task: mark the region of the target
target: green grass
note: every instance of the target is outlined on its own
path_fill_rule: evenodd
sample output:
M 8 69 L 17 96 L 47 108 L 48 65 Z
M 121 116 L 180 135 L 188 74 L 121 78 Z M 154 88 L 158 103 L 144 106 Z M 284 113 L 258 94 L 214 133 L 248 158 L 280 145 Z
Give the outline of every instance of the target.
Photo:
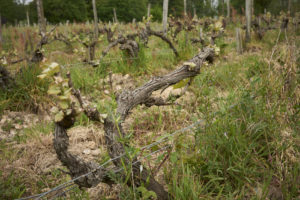
M 299 145 L 296 145 L 297 131 L 299 131 L 299 120 L 288 122 L 291 117 L 295 120 L 295 116 L 287 114 L 285 108 L 288 103 L 280 94 L 285 81 L 281 76 L 281 72 L 277 74 L 278 80 L 269 80 L 268 65 L 257 56 L 249 56 L 238 63 L 230 63 L 213 67 L 197 78 L 195 85 L 199 86 L 198 95 L 203 104 L 198 108 L 202 118 L 206 119 L 206 125 L 195 132 L 195 143 L 188 143 L 188 148 L 176 150 L 179 158 L 172 166 L 170 172 L 169 183 L 173 189 L 174 196 L 179 199 L 219 199 L 244 199 L 248 198 L 255 199 L 263 199 L 270 195 L 271 188 L 275 188 L 284 199 L 296 199 L 299 195 L 298 191 L 299 179 L 295 178 L 300 176 L 300 165 L 288 152 L 291 147 L 299 156 Z M 288 139 L 281 134 L 288 127 L 291 133 L 292 137 Z M 217 93 L 223 91 L 228 93 L 227 97 L 215 98 Z M 197 190 L 186 187 L 190 185 L 199 186 Z M 254 193 L 258 190 L 262 190 L 262 194 Z M 194 177 L 189 179 L 185 177 Z
M 24 111 L 29 110 L 33 112 L 37 112 L 39 110 L 39 106 L 44 103 L 49 103 L 49 98 L 46 97 L 47 92 L 48 88 L 48 82 L 40 80 L 36 77 L 42 72 L 41 68 L 37 65 L 29 65 L 21 68 L 21 69 L 14 77 L 15 81 L 13 82 L 12 86 L 9 90 L 5 91 L 1 91 L 0 96 L 0 114 L 5 110 L 20 111 Z
M 17 177 L 13 175 L 13 171 L 7 178 L 4 179 L 4 178 L 1 171 L 0 172 L 0 183 L 1 181 L 0 188 L 0 198 L 3 199 L 15 199 L 20 198 L 25 191 L 26 189 L 20 177 Z
M 40 139 L 40 138 L 53 132 L 54 127 L 53 123 L 43 122 L 41 122 L 34 126 L 27 128 L 25 128 L 18 133 L 13 139 L 19 143 L 24 143 L 29 139 Z

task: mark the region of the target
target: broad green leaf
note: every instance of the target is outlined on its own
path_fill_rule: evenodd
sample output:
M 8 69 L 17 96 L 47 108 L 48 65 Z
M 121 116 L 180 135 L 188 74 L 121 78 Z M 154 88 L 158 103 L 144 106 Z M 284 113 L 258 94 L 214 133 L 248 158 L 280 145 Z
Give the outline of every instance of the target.
M 70 98 L 68 96 L 62 95 L 57 97 L 59 98 L 57 99 L 62 100 L 68 100 Z
M 137 192 L 138 190 L 142 195 L 143 199 L 151 199 L 149 198 L 157 199 L 157 196 L 155 192 L 147 190 L 145 187 L 141 186 L 137 188 Z
M 47 77 L 47 74 L 43 74 L 36 76 L 41 79 L 43 79 Z
M 68 97 L 68 99 L 70 99 L 71 93 L 72 88 L 70 88 L 64 91 L 64 96 Z
M 60 107 L 60 108 L 64 110 L 69 108 L 69 102 L 65 100 L 62 100 L 58 102 L 58 103 Z
M 215 54 L 218 55 L 220 54 L 220 48 L 216 46 L 215 45 L 214 51 L 215 49 Z
M 51 63 L 49 67 L 51 72 L 54 73 L 56 73 L 60 71 L 60 67 L 58 63 L 54 62 L 52 63 Z
M 100 116 L 104 119 L 105 119 L 109 116 L 106 114 L 100 114 Z
M 102 124 L 103 122 L 104 124 L 104 121 L 107 117 L 109 115 L 105 114 L 100 114 L 101 118 L 100 120 Z
M 192 62 L 184 62 L 183 65 L 188 66 L 192 67 L 190 68 L 195 68 L 196 66 L 196 64 Z
M 48 90 L 47 93 L 50 95 L 57 95 L 62 92 L 61 91 L 61 90 L 59 86 L 55 85 L 51 85 Z
M 50 64 L 49 67 L 42 71 L 42 74 L 45 74 L 47 76 L 52 76 L 54 74 L 59 72 L 60 71 L 60 67 L 58 63 L 53 62 L 53 63 Z
M 191 78 L 186 78 L 188 79 L 184 79 L 174 85 L 173 84 L 173 89 L 176 89 L 184 87 L 187 85 L 190 79 Z
M 55 115 L 55 122 L 59 122 L 62 121 L 64 117 L 64 113 L 61 111 L 59 112 Z
M 62 82 L 63 82 L 63 78 L 60 76 L 55 76 L 54 79 L 56 84 L 58 84 Z
M 67 109 L 66 114 L 69 115 L 72 113 L 72 109 Z
M 50 110 L 51 113 L 58 113 L 59 111 L 60 110 L 56 107 L 52 107 Z
M 223 22 L 219 21 L 215 23 L 214 28 L 215 31 L 219 31 L 223 30 L 222 27 L 222 23 Z
M 69 86 L 69 80 L 68 79 L 64 79 L 62 83 L 61 83 L 63 87 L 68 88 Z

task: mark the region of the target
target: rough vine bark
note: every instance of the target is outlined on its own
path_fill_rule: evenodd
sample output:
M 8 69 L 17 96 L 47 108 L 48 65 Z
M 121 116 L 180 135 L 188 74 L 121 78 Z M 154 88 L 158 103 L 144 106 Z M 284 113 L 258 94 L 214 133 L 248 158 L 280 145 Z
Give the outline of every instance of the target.
M 152 35 L 160 38 L 167 43 L 168 43 L 169 46 L 173 51 L 177 58 L 179 56 L 178 52 L 174 45 L 173 44 L 170 39 L 167 38 L 164 34 L 164 33 L 159 32 L 152 30 L 149 24 L 147 24 L 146 29 L 146 34 L 148 37 Z
M 8 71 L 4 67 L 0 65 L 0 89 L 1 89 L 5 90 L 9 88 L 13 80 L 10 75 Z
M 61 33 L 57 33 L 54 37 L 54 41 L 55 40 L 62 42 L 66 45 L 69 50 L 72 50 L 73 48 L 72 41 L 71 43 L 70 39 Z
M 42 37 L 40 41 L 37 45 L 30 60 L 32 62 L 37 63 L 42 61 L 44 57 L 43 52 L 42 54 L 42 50 L 41 52 L 43 46 L 50 43 L 51 41 L 50 42 L 49 38 L 51 34 L 56 28 L 56 26 L 55 26 L 47 33 L 42 33 L 41 36 Z
M 104 124 L 106 144 L 110 157 L 115 158 L 125 154 L 125 144 L 120 142 L 119 138 L 126 135 L 122 127 L 122 124 L 132 110 L 138 105 L 144 104 L 148 106 L 159 105 L 166 105 L 160 98 L 156 99 L 150 96 L 153 92 L 175 84 L 184 79 L 194 77 L 200 73 L 200 69 L 203 63 L 207 61 L 212 62 L 214 55 L 214 49 L 207 48 L 188 61 L 190 63 L 194 63 L 195 67 L 184 64 L 174 71 L 160 77 L 155 77 L 142 86 L 131 91 L 125 90 L 117 97 L 117 105 L 116 116 L 110 116 L 106 118 Z M 96 169 L 100 166 L 93 162 L 86 162 L 82 159 L 72 154 L 68 151 L 69 141 L 66 130 L 73 126 L 75 119 L 75 110 L 69 115 L 64 117 L 62 121 L 56 124 L 54 135 L 54 147 L 58 156 L 61 161 L 70 171 L 70 175 L 74 178 L 91 171 L 90 175 L 80 179 L 76 183 L 82 187 L 91 187 L 96 185 L 100 182 L 111 184 L 112 182 L 108 174 L 109 169 Z M 143 167 L 142 172 L 140 167 L 142 164 L 135 158 L 131 160 L 126 156 L 124 156 L 121 162 L 121 158 L 113 160 L 115 167 L 122 167 L 122 162 L 128 165 L 132 165 L 133 181 L 126 183 L 129 185 L 135 184 L 137 187 L 143 184 L 149 191 L 154 191 L 159 199 L 166 200 L 171 198 L 169 194 L 164 189 L 151 175 L 147 168 Z M 79 90 L 73 89 L 73 93 L 77 98 L 80 104 L 89 118 L 95 121 L 100 121 L 100 113 L 98 110 L 89 108 L 83 105 Z M 120 172 L 119 176 L 123 177 L 123 173 Z M 119 117 L 119 121 L 113 120 Z M 71 81 L 69 84 L 72 89 Z
M 131 58 L 135 58 L 138 56 L 139 50 L 139 45 L 137 41 L 136 42 L 136 37 L 139 37 L 141 41 L 143 41 L 146 47 L 150 36 L 154 36 L 158 37 L 167 43 L 177 57 L 179 56 L 177 49 L 175 47 L 169 38 L 166 37 L 163 32 L 160 32 L 152 30 L 149 23 L 147 23 L 145 28 L 136 33 L 125 35 L 126 36 L 119 34 L 118 39 L 114 40 L 113 41 L 111 37 L 109 37 L 109 33 L 113 33 L 110 29 L 104 28 L 103 30 L 108 33 L 107 34 L 108 40 L 111 41 L 107 47 L 102 51 L 102 55 L 99 60 L 102 61 L 102 60 L 108 53 L 112 48 L 120 44 L 120 49 L 125 51 L 129 54 Z
M 134 38 L 138 35 L 126 35 L 128 36 L 119 35 L 118 39 L 110 43 L 102 52 L 102 56 L 100 58 L 100 62 L 106 56 L 111 49 L 119 44 L 120 44 L 120 48 L 121 50 L 125 50 L 130 56 L 132 58 L 136 58 L 138 55 L 139 51 L 139 47 L 138 43 L 137 43 Z

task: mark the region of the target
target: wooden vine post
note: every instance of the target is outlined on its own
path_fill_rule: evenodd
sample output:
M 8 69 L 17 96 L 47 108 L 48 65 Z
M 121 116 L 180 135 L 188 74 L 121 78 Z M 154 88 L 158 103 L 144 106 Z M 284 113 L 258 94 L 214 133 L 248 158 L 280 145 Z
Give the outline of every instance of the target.
M 98 37 L 99 32 L 98 29 L 98 19 L 97 12 L 96 1 L 94 0 L 92 0 L 93 9 L 94 19 L 94 36 L 96 40 Z
M 43 3 L 42 0 L 38 0 L 36 1 L 37 7 L 38 18 L 39 30 L 41 35 L 45 35 L 46 33 L 46 21 L 44 15 Z
M 252 19 L 251 14 L 252 13 L 251 8 L 252 8 L 251 3 L 252 0 L 246 0 L 246 4 L 245 2 L 246 8 L 246 13 L 245 11 L 246 15 L 246 42 L 250 42 L 251 40 L 251 17 Z
M 242 38 L 240 28 L 236 28 L 236 37 L 237 51 L 240 55 L 241 54 L 243 53 Z
M 92 0 L 93 11 L 94 17 L 94 41 L 90 44 L 88 46 L 88 63 L 90 63 L 94 60 L 95 54 L 95 50 L 96 42 L 98 39 L 99 33 L 98 22 L 97 9 L 96 4 L 96 0 Z
M 187 16 L 187 4 L 186 0 L 184 0 L 184 16 L 185 22 L 186 24 Z M 188 42 L 188 32 L 189 31 L 185 30 L 185 46 L 187 46 Z
M 163 3 L 163 31 L 166 36 L 167 31 L 167 27 L 168 13 L 168 0 L 164 0 Z

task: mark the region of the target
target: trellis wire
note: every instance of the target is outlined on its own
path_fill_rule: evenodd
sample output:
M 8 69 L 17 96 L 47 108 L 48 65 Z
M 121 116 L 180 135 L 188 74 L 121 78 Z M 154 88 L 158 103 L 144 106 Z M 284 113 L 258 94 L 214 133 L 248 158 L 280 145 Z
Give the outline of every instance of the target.
M 100 169 L 101 169 L 107 164 L 122 157 L 126 155 L 127 154 L 124 154 L 120 155 L 107 161 L 95 169 L 87 173 L 77 177 L 60 185 L 55 187 L 49 191 L 39 194 L 23 198 L 17 199 L 18 200 L 25 200 L 34 198 L 39 199 L 50 193 L 54 191 L 60 190 L 60 189 L 68 187 L 67 184 L 72 183 L 73 185 L 73 182 L 89 175 Z M 163 137 L 157 141 L 145 146 L 141 148 L 141 150 L 148 149 L 165 141 L 169 141 L 166 139 L 171 137 L 179 133 L 184 132 L 191 129 L 196 126 L 202 122 L 206 121 L 204 120 L 199 120 L 186 127 L 175 131 L 171 134 Z M 158 150 L 153 152 L 146 156 L 144 158 L 148 157 L 154 154 L 163 149 L 165 149 L 168 147 L 170 147 L 170 145 L 168 145 Z M 237 103 L 230 106 L 229 105 L 229 109 L 230 109 L 238 105 L 240 103 Z M 217 111 L 212 113 L 209 115 L 214 115 L 220 111 Z M 124 169 L 120 168 L 119 169 L 114 172 L 117 172 L 121 171 Z M 135 162 L 131 164 L 136 164 L 137 162 L 141 162 L 138 160 Z
M 136 60 L 140 59 L 137 57 L 135 58 L 111 58 L 108 60 L 101 61 L 100 60 L 99 65 L 102 64 L 109 64 L 120 61 Z M 84 65 L 89 63 L 80 62 L 79 63 L 63 64 L 61 65 L 64 67 L 75 66 L 80 65 Z M 159 53 L 156 55 L 167 55 L 172 51 L 168 50 L 161 50 L 156 52 L 168 52 L 164 54 Z
M 152 156 L 152 155 L 164 150 L 169 148 L 170 147 L 172 146 L 170 145 L 166 145 L 166 146 L 159 149 L 147 155 L 136 161 L 131 164 L 132 165 L 136 164 L 141 161 L 141 160 L 149 157 Z M 73 187 L 67 190 L 57 194 L 49 200 L 53 200 L 70 191 L 76 188 L 76 186 Z M 119 168 L 119 169 L 114 171 L 114 173 L 117 173 L 125 169 L 123 168 Z
M 126 155 L 127 154 L 122 154 L 105 162 L 101 165 L 95 169 L 85 174 L 79 176 L 60 185 L 55 187 L 48 191 L 43 193 L 27 197 L 18 199 L 16 200 L 25 200 L 34 198 L 39 199 L 43 197 L 52 192 L 65 188 L 65 186 L 91 174 L 102 168 L 109 163 L 110 163 Z M 165 139 L 166 139 L 179 133 L 182 132 L 186 131 L 192 128 L 203 121 L 205 120 L 198 120 L 198 121 L 194 123 L 189 126 L 176 131 L 169 135 L 164 137 L 157 141 L 141 148 L 141 150 L 148 149 L 165 141 Z M 149 156 L 161 150 L 160 148 L 159 150 L 155 151 L 148 155 L 146 156 Z M 123 169 L 120 169 L 115 172 L 118 172 L 122 170 Z M 137 161 L 132 164 L 135 164 L 140 161 Z
M 65 194 L 70 191 L 76 188 L 77 186 L 76 185 L 66 190 L 62 191 L 62 192 L 57 194 L 50 199 L 51 200 L 53 200 L 57 198 L 63 196 L 61 195 Z

